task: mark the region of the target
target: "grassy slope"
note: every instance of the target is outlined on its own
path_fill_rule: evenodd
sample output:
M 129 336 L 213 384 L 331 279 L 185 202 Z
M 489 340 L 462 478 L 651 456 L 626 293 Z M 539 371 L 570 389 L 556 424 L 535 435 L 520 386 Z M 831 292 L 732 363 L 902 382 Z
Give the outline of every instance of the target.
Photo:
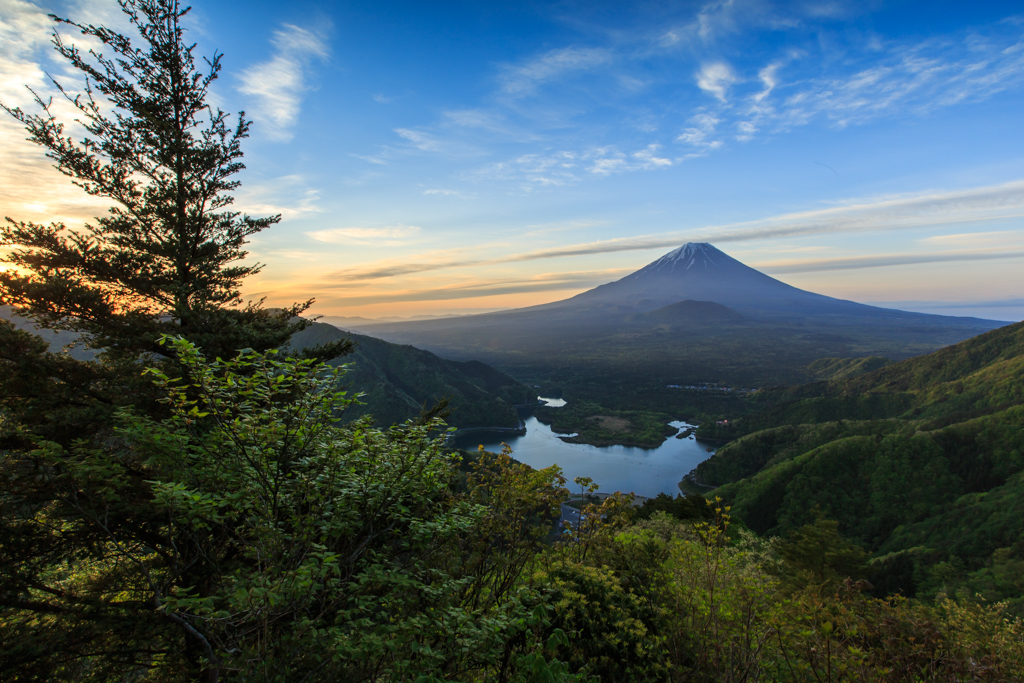
M 813 519 L 815 506 L 839 521 L 841 530 L 874 553 L 883 568 L 880 581 L 909 593 L 930 593 L 945 585 L 980 591 L 993 599 L 1019 598 L 1024 591 L 1024 578 L 1016 585 L 1005 569 L 1024 558 L 1024 323 L 1002 328 L 929 355 L 904 361 L 858 377 L 778 391 L 762 399 L 772 403 L 762 412 L 737 421 L 731 432 L 738 437 L 693 472 L 694 480 L 713 485 L 750 527 L 762 533 L 785 533 Z
M 809 364 L 806 368 L 811 373 L 819 380 L 843 380 L 882 368 L 892 363 L 890 359 L 877 356 L 871 356 L 862 358 L 821 358 Z

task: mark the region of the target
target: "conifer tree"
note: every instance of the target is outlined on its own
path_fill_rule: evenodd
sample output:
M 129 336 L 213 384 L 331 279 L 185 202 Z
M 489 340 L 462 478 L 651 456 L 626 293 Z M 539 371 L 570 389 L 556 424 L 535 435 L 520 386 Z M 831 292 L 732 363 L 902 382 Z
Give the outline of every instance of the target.
M 150 411 L 157 408 L 152 385 L 141 377 L 142 368 L 168 352 L 156 344 L 162 334 L 185 337 L 210 357 L 231 357 L 241 348 L 261 351 L 282 346 L 310 322 L 299 317 L 313 301 L 273 310 L 242 300 L 239 289 L 243 279 L 260 271 L 261 265 L 243 263 L 247 238 L 279 222 L 280 216 L 253 218 L 231 209 L 242 165 L 241 142 L 248 136 L 250 123 L 241 112 L 235 121 L 206 102 L 222 67 L 220 53 L 199 65 L 180 22 L 189 11 L 176 0 L 119 0 L 137 36 L 133 39 L 104 27 L 52 16 L 58 27 L 73 28 L 100 46 L 85 52 L 54 30 L 54 49 L 82 76 L 81 93 L 54 80 L 53 84 L 72 107 L 84 135 L 78 140 L 54 110 L 53 102 L 36 93 L 37 113 L 0 105 L 26 127 L 30 140 L 42 147 L 54 166 L 90 195 L 111 201 L 110 212 L 77 231 L 57 222 L 46 225 L 9 219 L 0 228 L 0 245 L 13 249 L 3 262 L 14 267 L 0 272 L 0 301 L 44 328 L 72 331 L 87 346 L 99 352 L 100 362 L 76 369 L 72 360 L 48 358 L 45 348 L 29 342 L 12 326 L 0 321 L 0 445 L 24 444 L 26 432 L 62 442 L 101 431 L 117 407 L 129 404 Z M 305 355 L 332 359 L 352 348 L 344 341 L 309 350 Z
M 54 85 L 73 107 L 86 136 L 77 141 L 53 112 L 52 102 L 36 94 L 39 113 L 2 106 L 28 129 L 29 139 L 42 147 L 58 169 L 89 194 L 112 202 L 109 213 L 77 232 L 59 223 L 44 225 L 11 220 L 0 229 L 0 245 L 16 248 L 5 262 L 16 267 L 0 273 L 0 300 L 48 328 L 73 330 L 110 360 L 137 361 L 141 354 L 160 353 L 155 341 L 163 334 L 182 335 L 211 355 L 228 357 L 242 347 L 259 351 L 280 346 L 309 322 L 295 319 L 311 305 L 311 300 L 282 309 L 266 310 L 257 303 L 243 303 L 238 289 L 243 279 L 260 271 L 261 266 L 243 264 L 247 238 L 279 222 L 280 216 L 253 218 L 232 209 L 232 192 L 240 185 L 235 175 L 243 169 L 241 143 L 249 134 L 250 123 L 241 112 L 235 121 L 206 101 L 223 65 L 217 53 L 201 69 L 193 54 L 195 45 L 186 43 L 181 20 L 189 12 L 175 0 L 118 0 L 139 37 L 135 40 L 104 27 L 53 17 L 54 21 L 99 42 L 102 47 L 84 52 L 54 31 L 54 48 L 84 79 L 83 91 L 76 94 L 55 80 Z

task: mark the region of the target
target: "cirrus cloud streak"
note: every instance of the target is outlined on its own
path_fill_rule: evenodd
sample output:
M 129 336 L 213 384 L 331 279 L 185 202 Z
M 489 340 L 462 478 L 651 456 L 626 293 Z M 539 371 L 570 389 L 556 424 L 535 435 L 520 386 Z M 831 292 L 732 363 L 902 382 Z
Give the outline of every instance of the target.
M 926 227 L 987 222 L 1024 217 L 1024 180 L 992 186 L 850 201 L 834 207 L 785 214 L 760 220 L 633 237 L 612 239 L 504 255 L 499 258 L 475 258 L 466 251 L 453 256 L 451 252 L 440 253 L 435 258 L 414 262 L 385 261 L 367 266 L 342 270 L 332 274 L 330 278 L 359 279 L 378 279 L 444 269 L 675 247 L 686 241 L 704 241 L 717 243 L 742 242 L 827 234 L 904 230 Z M 484 251 L 487 247 L 478 247 L 478 252 Z
M 359 294 L 325 298 L 322 304 L 355 306 L 404 302 L 443 301 L 527 293 L 587 289 L 628 274 L 629 269 L 609 269 L 611 270 L 544 274 L 530 279 L 503 279 L 483 280 L 445 287 Z M 327 285 L 326 290 L 333 289 Z
M 404 242 L 421 231 L 420 227 L 411 225 L 397 225 L 376 228 L 358 227 L 349 227 L 335 228 L 306 232 L 307 236 L 318 242 L 342 244 L 348 243 L 369 244 L 381 244 L 392 245 L 406 243 Z
M 1010 250 L 998 248 L 985 250 L 942 252 L 937 253 L 885 254 L 837 258 L 794 260 L 759 264 L 755 266 L 760 271 L 771 274 L 789 274 L 911 265 L 938 263 L 1024 258 L 1024 250 Z

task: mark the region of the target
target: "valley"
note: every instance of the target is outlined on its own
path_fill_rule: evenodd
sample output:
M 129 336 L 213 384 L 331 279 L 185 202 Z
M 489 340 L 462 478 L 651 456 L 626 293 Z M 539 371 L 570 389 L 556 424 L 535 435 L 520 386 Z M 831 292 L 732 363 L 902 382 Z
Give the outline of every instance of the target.
M 314 323 L 292 336 L 286 350 L 293 353 L 350 338 L 355 344 L 353 352 L 330 361 L 333 366 L 350 365 L 340 387 L 361 395 L 360 403 L 348 407 L 341 418 L 345 423 L 371 414 L 376 425 L 387 426 L 415 418 L 445 398 L 449 401 L 448 424 L 461 428 L 491 428 L 520 429 L 522 420 L 515 406 L 534 406 L 537 392 L 481 362 L 447 361 L 431 353 L 408 346 L 391 344 L 375 338 L 344 332 L 333 326 L 321 323 Z M 71 332 L 41 329 L 26 319 L 13 315 L 9 307 L 0 305 L 0 320 L 9 320 L 18 328 L 42 336 L 54 354 L 67 347 L 70 358 L 89 361 L 97 359 L 97 351 L 76 343 L 80 336 Z
M 899 360 L 931 352 L 1006 324 L 998 321 L 910 313 L 840 300 L 797 289 L 742 264 L 709 244 L 687 244 L 624 278 L 561 301 L 528 308 L 448 319 L 360 325 L 359 332 L 395 343 L 415 345 L 449 359 L 483 361 L 550 396 L 563 395 L 577 405 L 589 401 L 607 411 L 638 410 L 694 421 L 740 416 L 749 408 L 740 396 L 713 396 L 690 391 L 669 390 L 666 386 L 712 383 L 751 388 L 794 385 L 820 379 L 823 359 L 877 358 Z
M 494 313 L 429 320 L 378 323 L 358 321 L 358 332 L 399 344 L 409 344 L 455 361 L 483 361 L 544 395 L 568 398 L 570 409 L 556 414 L 542 407 L 537 417 L 554 420 L 556 429 L 577 433 L 579 441 L 596 445 L 617 444 L 657 447 L 669 420 L 684 420 L 701 424 L 740 417 L 760 409 L 751 393 L 702 391 L 675 387 L 712 384 L 751 389 L 798 385 L 833 376 L 849 375 L 896 361 L 928 353 L 1006 324 L 997 321 L 910 313 L 831 298 L 793 287 L 750 268 L 707 243 L 688 243 L 630 275 L 565 300 L 539 306 Z M 628 420 L 613 431 L 592 418 L 603 415 Z
M 786 537 L 818 519 L 836 520 L 838 532 L 868 553 L 873 591 L 927 599 L 957 591 L 973 591 L 992 601 L 1010 600 L 1015 613 L 1024 613 L 1018 569 L 1023 568 L 1024 501 L 1024 324 L 923 315 L 870 307 L 796 290 L 743 266 L 708 245 L 687 245 L 632 275 L 564 301 L 528 309 L 442 320 L 367 326 L 366 331 L 396 341 L 415 342 L 451 358 L 482 358 L 544 395 L 566 399 L 561 407 L 542 406 L 528 419 L 526 435 L 467 439 L 495 449 L 508 442 L 515 457 L 541 468 L 553 463 L 595 479 L 605 491 L 632 490 L 644 494 L 685 492 L 724 499 L 747 527 L 761 535 Z M 642 478 L 644 467 L 680 471 L 692 467 L 677 485 Z M 699 424 L 695 438 L 673 439 L 684 421 Z M 658 454 L 681 448 L 690 455 L 665 462 Z

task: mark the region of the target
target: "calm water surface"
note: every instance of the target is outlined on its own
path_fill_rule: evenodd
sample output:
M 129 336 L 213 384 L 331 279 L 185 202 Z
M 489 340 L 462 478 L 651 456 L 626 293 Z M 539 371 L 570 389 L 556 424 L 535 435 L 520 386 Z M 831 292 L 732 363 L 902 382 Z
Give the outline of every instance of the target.
M 691 436 L 682 440 L 670 435 L 659 448 L 649 449 L 619 446 L 597 447 L 591 445 L 566 443 L 535 417 L 526 419 L 526 433 L 523 437 L 509 434 L 481 432 L 463 435 L 456 439 L 456 445 L 467 450 L 474 450 L 481 444 L 489 451 L 499 452 L 503 441 L 512 448 L 514 458 L 535 468 L 542 468 L 557 464 L 571 484 L 574 477 L 588 476 L 598 483 L 602 492 L 624 491 L 652 497 L 662 492 L 674 495 L 679 493 L 678 482 L 697 465 L 713 454 L 705 449 L 711 446 Z M 562 399 L 540 399 L 553 406 L 565 405 Z M 681 422 L 671 422 L 678 432 L 691 425 Z

